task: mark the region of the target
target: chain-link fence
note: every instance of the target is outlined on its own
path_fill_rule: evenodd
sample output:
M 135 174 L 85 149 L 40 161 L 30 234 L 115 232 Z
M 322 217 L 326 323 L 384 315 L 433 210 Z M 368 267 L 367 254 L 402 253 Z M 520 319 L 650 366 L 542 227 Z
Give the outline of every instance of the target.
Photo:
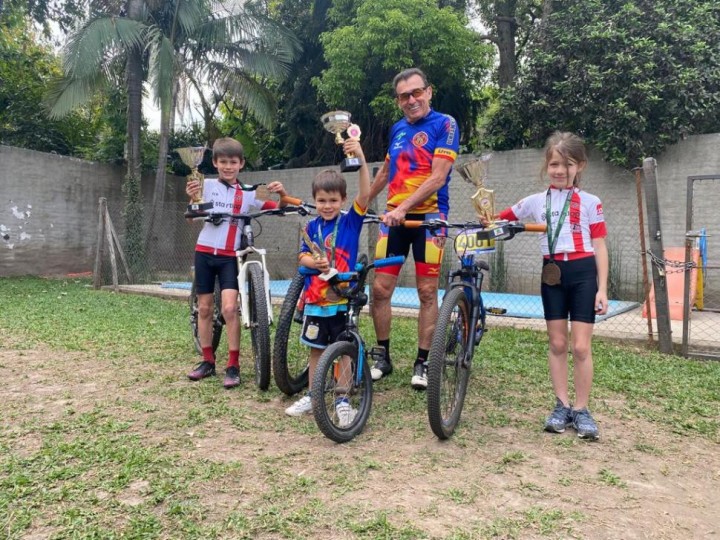
M 608 179 L 599 171 L 600 182 L 588 174 L 587 189 L 603 201 L 609 234 L 607 241 L 611 261 L 609 284 L 611 302 L 609 315 L 598 319 L 597 333 L 615 337 L 637 337 L 649 334 L 647 322 L 642 316 L 641 304 L 645 298 L 641 254 L 638 204 L 632 175 L 618 177 L 617 171 Z M 491 268 L 486 280 L 485 305 L 504 309 L 505 315 L 491 317 L 489 324 L 508 324 L 544 328 L 543 313 L 539 293 L 541 260 L 538 234 L 523 233 L 506 242 L 498 242 L 496 252 L 487 255 Z M 189 223 L 183 218 L 186 203 L 168 203 L 154 219 L 154 225 L 146 241 L 145 253 L 136 258 L 133 279 L 134 283 L 188 282 L 193 261 L 193 248 L 203 222 Z M 254 221 L 256 245 L 267 250 L 268 268 L 273 281 L 288 280 L 295 271 L 301 226 L 309 219 L 296 216 L 267 216 Z M 539 153 L 533 167 L 525 163 L 524 177 L 501 178 L 497 173 L 508 174 L 515 164 L 501 163 L 496 174 L 492 163 L 487 187 L 495 190 L 497 210 L 507 207 L 528 194 L 543 190 L 544 184 L 538 172 L 540 160 Z M 451 219 L 455 221 L 474 220 L 475 212 L 471 198 L 477 187 L 462 181 L 456 174 L 451 183 Z M 408 261 L 402 271 L 393 301 L 394 305 L 412 309 L 419 306 L 415 285 L 413 261 Z M 457 257 L 448 241 L 443 260 L 440 282 L 443 287 L 449 270 L 457 266 Z M 377 226 L 366 226 L 361 239 L 361 252 L 373 254 L 377 231 Z M 109 208 L 112 219 L 121 236 L 125 230 L 119 208 Z M 257 179 L 246 173 L 244 180 L 248 183 L 268 181 L 265 174 Z M 348 175 L 349 193 L 352 198 L 355 183 L 353 175 Z M 304 184 L 305 193 L 298 193 L 290 184 L 290 191 L 300 196 L 309 196 L 309 186 Z M 273 178 L 282 177 L 283 171 L 273 172 Z M 306 178 L 312 178 L 312 171 L 307 171 Z M 377 200 L 384 202 L 384 193 Z M 148 205 L 146 223 L 151 209 Z M 103 267 L 107 277 L 107 265 Z
M 720 175 L 688 176 L 687 191 L 686 244 L 684 256 L 680 265 L 676 263 L 666 271 L 680 267 L 683 276 L 682 285 L 683 308 L 687 306 L 683 314 L 683 336 L 682 349 L 684 355 L 720 359 L 720 350 L 718 339 L 720 332 L 720 283 L 718 279 L 720 266 L 711 259 L 710 254 L 717 253 L 720 246 L 720 240 L 717 233 L 718 212 L 715 198 L 720 190 Z

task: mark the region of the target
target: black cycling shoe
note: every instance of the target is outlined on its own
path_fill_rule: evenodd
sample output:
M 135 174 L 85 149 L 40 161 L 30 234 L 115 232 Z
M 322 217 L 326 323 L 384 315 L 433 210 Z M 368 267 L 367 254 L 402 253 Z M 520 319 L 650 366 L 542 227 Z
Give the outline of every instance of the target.
M 377 360 L 371 368 L 371 376 L 374 382 L 392 374 L 393 369 L 392 364 L 385 358 Z
M 224 388 L 229 389 L 239 386 L 241 383 L 239 368 L 236 366 L 231 366 L 226 369 L 226 371 L 223 383 Z
M 193 371 L 188 374 L 188 378 L 193 381 L 197 381 L 207 377 L 215 375 L 215 364 L 207 361 L 203 361 L 195 367 Z
M 427 376 L 428 368 L 426 362 L 419 362 L 414 365 L 413 371 L 413 375 L 411 379 L 411 386 L 416 390 L 426 390 L 428 385 Z

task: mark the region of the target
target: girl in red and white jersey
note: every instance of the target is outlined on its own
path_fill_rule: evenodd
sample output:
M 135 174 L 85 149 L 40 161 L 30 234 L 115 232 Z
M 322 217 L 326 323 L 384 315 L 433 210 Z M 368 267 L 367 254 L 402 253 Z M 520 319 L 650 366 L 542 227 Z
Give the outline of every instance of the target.
M 599 438 L 598 427 L 587 409 L 593 376 L 591 345 L 595 315 L 607 313 L 608 254 L 605 239 L 607 233 L 600 198 L 579 189 L 580 176 L 587 163 L 587 155 L 583 141 L 572 133 L 556 132 L 546 141 L 543 171 L 549 178 L 548 190 L 527 197 L 498 215 L 500 219 L 544 222 L 548 225 L 547 233 L 540 237 L 541 252 L 544 256 L 541 291 L 549 341 L 549 371 L 556 397 L 555 408 L 545 422 L 545 430 L 561 434 L 569 426 L 575 428 L 580 438 L 594 441 Z M 575 404 L 570 403 L 568 384 L 568 314 L 572 325 L 572 345 L 574 369 Z

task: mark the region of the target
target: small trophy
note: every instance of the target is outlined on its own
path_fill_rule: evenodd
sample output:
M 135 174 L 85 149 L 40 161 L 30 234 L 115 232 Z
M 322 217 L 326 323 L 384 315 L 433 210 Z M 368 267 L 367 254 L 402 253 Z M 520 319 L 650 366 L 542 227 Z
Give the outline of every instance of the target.
M 480 219 L 489 223 L 493 222 L 495 215 L 495 206 L 494 191 L 486 189 L 483 182 L 487 179 L 488 171 L 488 162 L 493 154 L 486 154 L 479 158 L 467 161 L 458 167 L 456 169 L 464 180 L 476 186 L 477 190 L 471 198 L 477 214 Z
M 302 235 L 305 242 L 311 251 L 310 255 L 312 256 L 313 260 L 319 260 L 325 256 L 325 251 L 316 243 L 312 240 L 305 229 L 306 228 L 302 228 Z
M 305 228 L 302 228 L 302 235 L 305 242 L 311 250 L 310 254 L 314 261 L 327 256 L 325 250 L 310 238 Z M 332 266 L 328 271 L 318 276 L 321 280 L 325 281 L 329 280 L 339 272 Z
M 197 168 L 204 158 L 205 146 L 197 146 L 193 147 L 186 147 L 176 149 L 180 157 L 184 164 L 191 168 L 191 174 L 187 176 L 187 181 L 198 181 L 200 188 L 198 194 L 193 197 L 191 202 L 187 208 L 187 213 L 203 213 L 213 208 L 213 202 L 204 202 L 202 198 L 204 175 L 199 172 Z
M 347 131 L 348 137 L 352 139 L 359 139 L 361 134 L 360 126 L 350 123 L 351 113 L 339 110 L 326 113 L 321 117 L 321 121 L 325 129 L 331 133 L 335 133 L 335 144 L 342 145 L 344 140 L 340 133 Z M 353 172 L 358 170 L 362 166 L 360 159 L 351 154 L 347 154 L 345 159 L 340 163 L 340 172 Z

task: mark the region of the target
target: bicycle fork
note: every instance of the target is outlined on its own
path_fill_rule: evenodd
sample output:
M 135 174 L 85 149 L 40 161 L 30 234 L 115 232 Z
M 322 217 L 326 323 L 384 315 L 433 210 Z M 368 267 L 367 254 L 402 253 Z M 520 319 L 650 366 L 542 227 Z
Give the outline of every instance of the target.
M 248 289 L 248 273 L 251 266 L 256 265 L 260 270 L 263 277 L 264 293 L 268 316 L 268 323 L 273 325 L 273 317 L 270 293 L 270 285 L 269 274 L 266 269 L 266 264 L 265 260 L 266 250 L 262 248 L 249 247 L 237 252 L 238 268 L 238 280 L 240 299 L 241 320 L 245 329 L 250 328 L 251 323 L 250 316 L 250 301 Z M 249 253 L 257 254 L 261 260 L 245 260 Z

